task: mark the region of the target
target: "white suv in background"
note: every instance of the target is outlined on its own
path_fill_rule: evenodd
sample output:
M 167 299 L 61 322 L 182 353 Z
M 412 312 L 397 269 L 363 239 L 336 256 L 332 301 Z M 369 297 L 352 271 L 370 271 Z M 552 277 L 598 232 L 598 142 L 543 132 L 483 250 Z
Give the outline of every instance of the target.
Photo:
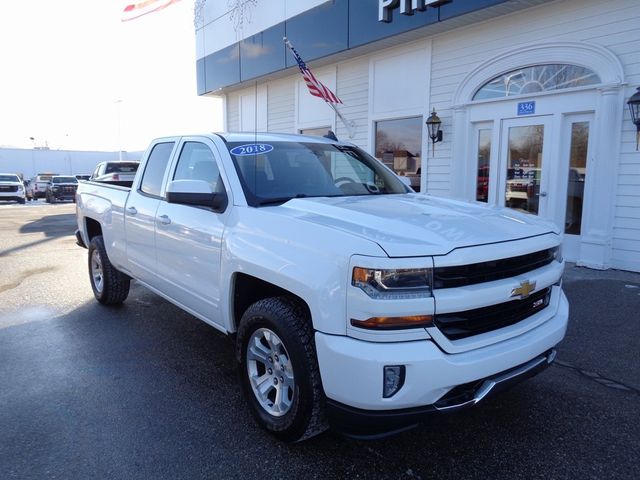
M 25 189 L 23 184 L 17 174 L 0 173 L 0 201 L 15 201 L 21 204 L 25 204 Z

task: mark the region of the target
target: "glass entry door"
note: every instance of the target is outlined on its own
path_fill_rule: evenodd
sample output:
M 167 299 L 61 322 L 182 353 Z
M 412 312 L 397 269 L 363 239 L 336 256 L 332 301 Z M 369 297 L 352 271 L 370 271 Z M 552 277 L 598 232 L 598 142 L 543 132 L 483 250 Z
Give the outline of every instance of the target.
M 565 257 L 571 260 L 579 259 L 580 237 L 583 232 L 583 206 L 585 202 L 585 185 L 587 185 L 590 143 L 590 133 L 593 120 L 593 114 L 565 115 L 562 136 L 563 160 L 562 164 L 564 168 L 560 176 L 561 180 L 560 193 L 562 195 L 560 212 L 559 225 L 564 219 L 564 247 Z M 589 182 L 593 180 L 589 176 Z
M 550 163 L 548 159 L 550 146 L 551 128 L 551 116 L 529 118 L 507 119 L 502 121 L 498 191 L 498 204 L 528 213 L 542 216 L 548 218 L 548 193 Z

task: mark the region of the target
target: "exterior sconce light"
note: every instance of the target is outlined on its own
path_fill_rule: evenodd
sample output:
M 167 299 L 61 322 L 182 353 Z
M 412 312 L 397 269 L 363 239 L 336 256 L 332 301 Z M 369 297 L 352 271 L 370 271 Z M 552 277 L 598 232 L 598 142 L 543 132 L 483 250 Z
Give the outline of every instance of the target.
M 433 155 L 435 155 L 435 143 L 439 142 L 443 140 L 443 133 L 440 127 L 442 122 L 435 112 L 435 107 L 426 122 L 429 137 L 432 141 Z
M 638 87 L 636 93 L 630 97 L 627 103 L 629 107 L 630 112 L 632 121 L 637 128 L 636 143 L 636 151 L 638 151 L 638 144 L 640 141 L 640 87 Z

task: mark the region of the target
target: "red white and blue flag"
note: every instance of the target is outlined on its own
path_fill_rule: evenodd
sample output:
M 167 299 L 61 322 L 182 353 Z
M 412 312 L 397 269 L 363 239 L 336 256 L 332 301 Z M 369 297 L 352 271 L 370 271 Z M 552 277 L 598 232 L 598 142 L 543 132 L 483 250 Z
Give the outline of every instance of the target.
M 326 102 L 332 104 L 342 104 L 343 102 L 332 91 L 316 78 L 286 37 L 284 37 L 284 42 L 293 54 L 295 58 L 301 73 L 311 95 L 321 98 Z
M 180 0 L 146 0 L 127 5 L 123 11 L 122 22 L 133 20 L 148 14 L 162 10 L 170 5 L 178 2 Z

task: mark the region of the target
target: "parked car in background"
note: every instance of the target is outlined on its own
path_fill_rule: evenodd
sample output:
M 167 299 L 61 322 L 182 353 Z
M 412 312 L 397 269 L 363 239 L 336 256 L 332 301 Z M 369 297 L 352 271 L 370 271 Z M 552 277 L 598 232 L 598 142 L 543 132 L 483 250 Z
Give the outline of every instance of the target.
M 91 174 L 78 174 L 74 175 L 76 179 L 80 181 L 81 180 L 88 180 L 91 178 Z
M 31 178 L 28 188 L 28 195 L 34 200 L 45 197 L 47 187 L 52 177 L 60 174 L 57 173 L 38 173 L 37 175 Z
M 112 161 L 108 162 L 103 162 L 99 163 L 90 178 L 93 181 L 106 182 L 113 183 L 117 185 L 130 186 L 134 179 L 140 162 L 136 161 Z
M 22 204 L 25 204 L 25 189 L 23 184 L 18 175 L 6 173 L 0 173 L 0 201 L 15 201 Z
M 58 201 L 65 201 L 70 200 L 75 202 L 75 196 L 78 185 L 78 181 L 75 176 L 53 176 L 47 187 L 45 195 L 46 201 L 49 203 L 55 203 Z

